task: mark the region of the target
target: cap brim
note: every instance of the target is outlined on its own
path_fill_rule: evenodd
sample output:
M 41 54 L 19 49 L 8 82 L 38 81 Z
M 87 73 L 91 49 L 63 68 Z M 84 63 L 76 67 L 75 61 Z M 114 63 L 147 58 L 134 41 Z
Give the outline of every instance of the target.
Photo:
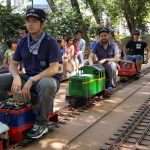
M 141 35 L 139 33 L 135 33 L 132 35 Z
M 39 19 L 37 20 L 41 20 L 39 16 L 38 15 L 33 13 L 30 13 L 26 15 L 26 18 L 33 17 Z
M 107 31 L 100 31 L 99 34 L 104 33 L 108 33 L 109 34 L 111 32 Z

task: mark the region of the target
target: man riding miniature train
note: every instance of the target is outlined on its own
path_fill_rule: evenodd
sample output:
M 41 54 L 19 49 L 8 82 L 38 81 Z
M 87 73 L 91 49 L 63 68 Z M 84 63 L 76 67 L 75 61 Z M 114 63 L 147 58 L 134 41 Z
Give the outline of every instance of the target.
M 128 43 L 126 45 L 126 49 L 124 53 L 125 53 L 125 59 L 130 60 L 136 63 L 136 68 L 138 72 L 139 76 L 140 75 L 140 71 L 141 71 L 142 64 L 144 61 L 144 50 L 148 49 L 148 44 L 145 42 L 141 40 L 140 39 L 140 33 L 137 29 L 134 33 L 133 31 L 132 38 L 129 42 L 128 40 Z
M 99 35 L 99 40 L 96 44 L 94 48 L 89 57 L 89 61 L 90 65 L 97 62 L 97 59 L 99 63 L 103 65 L 106 71 L 106 80 L 107 78 L 106 87 L 106 91 L 108 94 L 112 94 L 112 90 L 115 86 L 116 88 L 116 81 L 117 67 L 117 63 L 116 65 L 115 61 L 119 60 L 120 56 L 120 51 L 116 43 L 115 42 L 111 42 L 110 37 L 110 32 L 108 28 L 104 28 L 100 30 Z
M 26 135 L 31 138 L 36 139 L 41 137 L 48 132 L 49 128 L 48 127 L 48 113 L 53 111 L 53 101 L 56 93 L 59 87 L 60 71 L 60 63 L 59 65 L 60 58 L 59 47 L 58 49 L 57 41 L 48 35 L 47 33 L 43 32 L 44 23 L 46 19 L 46 13 L 41 9 L 37 9 L 33 8 L 26 11 L 26 27 L 29 33 L 25 37 L 21 39 L 19 43 L 10 64 L 10 74 L 0 74 L 0 100 L 3 100 L 5 97 L 7 92 L 11 89 L 13 93 L 20 93 L 24 98 L 31 99 L 33 106 L 33 110 L 35 113 L 35 123 L 33 127 Z M 22 62 L 25 69 L 25 74 L 20 75 L 16 67 Z

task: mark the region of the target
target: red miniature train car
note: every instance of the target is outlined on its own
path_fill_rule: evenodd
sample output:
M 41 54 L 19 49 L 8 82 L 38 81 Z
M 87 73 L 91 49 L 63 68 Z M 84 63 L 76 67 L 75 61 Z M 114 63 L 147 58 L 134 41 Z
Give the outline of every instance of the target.
M 34 116 L 32 112 L 31 106 L 24 106 L 17 109 L 9 108 L 6 107 L 0 108 L 0 121 L 8 125 L 10 129 L 9 132 L 9 134 L 11 142 L 16 143 L 16 142 L 20 142 L 24 138 L 25 132 L 31 128 L 34 122 Z
M 35 116 L 32 110 L 32 109 L 31 105 L 25 104 L 21 106 L 18 106 L 8 102 L 9 103 L 1 103 L 0 108 L 0 121 L 5 124 L 9 126 L 9 135 L 10 141 L 13 145 L 13 143 L 17 143 L 23 140 L 27 131 L 31 129 L 33 125 L 35 120 Z M 56 122 L 58 121 L 58 117 L 57 113 L 49 113 L 48 118 L 51 121 Z
M 122 77 L 131 77 L 137 75 L 137 71 L 136 64 L 134 62 L 126 61 L 128 62 L 121 61 L 120 63 L 119 61 L 119 66 L 120 66 L 118 70 L 118 75 Z

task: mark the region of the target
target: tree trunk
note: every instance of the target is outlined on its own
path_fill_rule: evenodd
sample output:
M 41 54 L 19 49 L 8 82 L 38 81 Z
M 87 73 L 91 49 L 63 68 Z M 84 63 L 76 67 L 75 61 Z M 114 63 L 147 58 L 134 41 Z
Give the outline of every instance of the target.
M 11 0 L 7 0 L 6 2 L 7 8 L 11 9 Z
M 51 8 L 52 12 L 54 12 L 58 9 L 57 8 L 55 4 L 54 0 L 47 0 L 49 7 Z
M 92 12 L 97 24 L 100 24 L 100 20 L 99 11 L 97 8 L 97 5 L 96 7 L 93 0 L 87 0 L 88 3 L 92 11 Z
M 133 7 L 132 9 L 129 2 L 129 0 L 122 0 L 121 7 L 123 11 L 125 18 L 127 22 L 128 27 L 130 32 L 130 34 L 132 34 L 136 28 L 136 24 L 134 12 L 133 14 L 132 11 Z
M 136 28 L 134 19 L 131 17 L 130 19 L 129 14 L 128 16 L 126 12 L 125 11 L 124 15 L 127 22 L 127 24 L 131 35 L 134 31 L 135 29 Z
M 81 19 L 83 20 L 83 19 L 80 9 L 79 4 L 77 0 L 71 0 L 71 4 L 73 9 L 77 12 Z
M 71 4 L 73 9 L 75 10 L 73 11 L 76 11 L 78 15 L 80 20 L 81 20 L 82 23 L 80 28 L 82 29 L 79 29 L 83 31 L 81 32 L 84 32 L 85 37 L 87 41 L 89 40 L 87 34 L 87 30 L 88 28 L 86 24 L 85 26 L 84 20 L 81 13 L 79 5 L 78 0 L 71 0 Z

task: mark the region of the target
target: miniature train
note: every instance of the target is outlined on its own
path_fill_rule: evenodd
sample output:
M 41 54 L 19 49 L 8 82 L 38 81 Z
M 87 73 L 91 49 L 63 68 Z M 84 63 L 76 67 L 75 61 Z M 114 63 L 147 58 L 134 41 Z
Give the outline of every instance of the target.
M 32 106 L 29 104 L 22 104 L 24 103 L 17 104 L 12 101 L 7 100 L 0 102 L 0 150 L 4 150 L 7 145 L 10 145 L 15 144 L 21 142 L 25 137 L 26 132 L 31 129 L 34 123 L 34 114 L 32 110 Z M 85 105 L 86 105 L 90 98 L 91 98 L 97 95 L 103 95 L 105 90 L 105 86 L 107 81 L 104 67 L 100 64 L 96 64 L 91 66 L 89 65 L 84 66 L 80 68 L 78 73 L 70 78 L 69 80 L 68 89 L 67 100 L 72 107 L 79 107 Z M 120 66 L 118 72 L 119 76 L 132 77 L 136 75 L 137 73 L 136 67 L 134 63 L 132 62 L 120 62 L 119 64 Z M 52 113 L 48 115 L 49 119 L 50 120 L 56 122 L 58 121 L 58 115 L 54 113 Z M 5 130 L 1 132 L 2 126 L 4 127 L 5 125 Z M 1 138 L 4 137 L 4 136 L 1 135 L 5 135 L 5 138 Z M 6 142 L 8 139 L 8 143 Z
M 33 112 L 31 104 L 21 103 L 17 103 L 11 99 L 12 100 L 8 99 L 8 100 L 3 101 L 0 103 L 0 150 L 2 150 L 6 149 L 6 142 L 6 138 L 1 138 L 1 135 L 4 135 L 4 133 L 7 133 L 8 143 L 7 142 L 7 147 L 11 147 L 12 145 L 17 144 L 25 139 L 26 133 L 31 129 L 33 125 L 35 120 L 35 116 Z M 58 121 L 58 117 L 57 113 L 49 113 L 48 117 L 50 121 L 56 122 Z M 5 131 L 1 131 L 4 127 L 5 127 Z M 5 142 L 2 141 L 4 141 L 5 139 Z
M 85 105 L 86 105 L 90 98 L 91 98 L 97 95 L 103 95 L 105 90 L 105 86 L 107 81 L 105 73 L 105 70 L 103 66 L 99 64 L 96 64 L 96 65 L 89 66 L 91 65 L 83 66 L 84 67 L 80 68 L 79 73 L 78 73 L 70 78 L 69 81 L 68 89 L 68 93 L 66 97 L 66 101 L 73 107 L 79 107 Z M 138 74 L 138 70 L 136 69 L 136 65 L 134 62 L 126 61 L 121 61 L 117 64 L 119 64 L 118 71 L 118 75 L 121 77 L 125 77 L 130 78 L 134 77 Z

